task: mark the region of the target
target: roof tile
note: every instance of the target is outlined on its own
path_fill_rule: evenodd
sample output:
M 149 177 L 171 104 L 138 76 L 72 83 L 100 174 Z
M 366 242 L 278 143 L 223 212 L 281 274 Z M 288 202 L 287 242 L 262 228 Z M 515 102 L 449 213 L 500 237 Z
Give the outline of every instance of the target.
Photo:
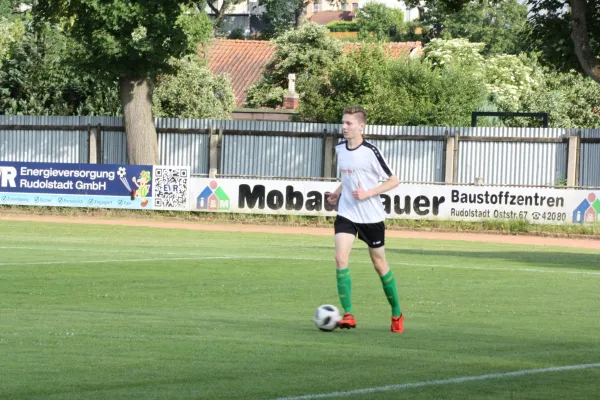
M 274 54 L 275 48 L 271 42 L 264 41 L 216 39 L 212 42 L 208 49 L 207 54 L 208 68 L 215 74 L 221 74 L 226 73 L 230 75 L 236 98 L 236 103 L 237 107 L 242 107 L 245 101 L 247 94 L 247 89 L 254 83 L 259 81 L 262 75 L 264 68 Z
M 230 75 L 235 94 L 237 107 L 243 107 L 247 96 L 247 89 L 261 79 L 264 69 L 275 53 L 275 45 L 269 41 L 243 40 L 215 39 L 210 45 L 207 52 L 207 60 L 209 69 L 216 75 L 226 73 Z M 395 42 L 385 43 L 384 47 L 386 55 L 394 58 L 416 54 L 421 55 L 423 47 L 421 42 Z M 359 48 L 361 43 L 351 43 L 344 43 L 344 51 L 349 52 Z
M 309 17 L 309 21 L 315 23 L 322 25 L 325 25 L 331 22 L 336 21 L 351 21 L 356 14 L 352 11 L 319 11 Z

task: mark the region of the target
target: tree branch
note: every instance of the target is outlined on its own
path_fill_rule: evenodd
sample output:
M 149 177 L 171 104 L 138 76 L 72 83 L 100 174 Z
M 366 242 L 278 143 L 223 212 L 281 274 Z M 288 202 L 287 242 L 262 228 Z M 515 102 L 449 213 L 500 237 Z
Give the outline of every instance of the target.
M 223 2 L 221 6 L 218 10 L 211 5 L 209 5 L 215 12 L 215 18 L 213 21 L 215 29 L 215 31 L 219 29 L 223 21 L 223 19 L 227 11 L 232 5 L 236 5 L 242 2 L 242 0 L 223 0 Z
M 216 14 L 218 15 L 219 11 L 219 9 L 217 9 L 213 3 L 213 1 L 215 2 L 218 0 L 209 1 L 211 0 L 207 1 L 207 4 L 212 11 Z
M 600 83 L 600 60 L 593 53 L 591 48 L 586 19 L 587 7 L 587 0 L 570 0 L 572 21 L 572 29 L 571 38 L 573 41 L 576 55 L 585 73 L 598 83 Z

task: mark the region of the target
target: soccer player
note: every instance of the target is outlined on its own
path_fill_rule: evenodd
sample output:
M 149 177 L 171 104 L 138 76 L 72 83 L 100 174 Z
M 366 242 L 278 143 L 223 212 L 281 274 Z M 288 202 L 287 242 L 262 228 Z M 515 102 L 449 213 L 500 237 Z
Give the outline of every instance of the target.
M 396 187 L 400 182 L 392 171 L 378 148 L 364 139 L 362 133 L 366 125 L 367 114 L 363 107 L 348 107 L 344 109 L 342 121 L 344 139 L 336 147 L 338 166 L 341 173 L 341 184 L 326 200 L 333 205 L 338 204 L 338 214 L 334 223 L 336 272 L 339 298 L 345 313 L 342 320 L 338 324 L 340 328 L 356 328 L 356 323 L 352 309 L 351 292 L 351 279 L 349 271 L 349 256 L 356 236 L 368 245 L 370 257 L 381 280 L 384 292 L 392 309 L 391 332 L 402 333 L 404 317 L 401 313 L 394 276 L 386 261 L 384 246 L 385 238 L 385 215 L 383 205 L 379 195 Z

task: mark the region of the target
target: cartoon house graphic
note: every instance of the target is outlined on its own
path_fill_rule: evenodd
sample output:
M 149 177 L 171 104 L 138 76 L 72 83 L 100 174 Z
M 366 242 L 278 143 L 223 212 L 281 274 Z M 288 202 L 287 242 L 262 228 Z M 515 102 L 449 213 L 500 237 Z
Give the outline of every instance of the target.
M 201 192 L 197 198 L 197 202 L 196 206 L 198 210 L 199 209 L 213 211 L 225 210 L 229 210 L 230 206 L 230 199 L 222 188 L 218 185 L 216 181 L 211 181 L 209 185 Z
M 228 210 L 230 206 L 230 199 L 221 187 L 218 187 L 215 191 L 215 193 L 218 198 L 219 202 L 218 209 L 221 210 Z
M 213 193 L 211 195 L 208 200 L 208 209 L 212 211 L 216 211 L 219 209 L 218 204 L 218 199 L 217 195 Z
M 585 213 L 584 222 L 584 223 L 589 224 L 594 224 L 596 221 L 596 211 L 593 207 L 589 207 Z
M 573 223 L 584 224 L 594 224 L 600 221 L 600 199 L 598 199 L 594 193 L 590 193 L 580 204 L 573 212 L 573 217 L 572 219 Z
M 207 186 L 200 194 L 197 199 L 197 203 L 196 207 L 199 209 L 208 209 L 209 203 L 209 198 L 213 193 L 209 186 Z

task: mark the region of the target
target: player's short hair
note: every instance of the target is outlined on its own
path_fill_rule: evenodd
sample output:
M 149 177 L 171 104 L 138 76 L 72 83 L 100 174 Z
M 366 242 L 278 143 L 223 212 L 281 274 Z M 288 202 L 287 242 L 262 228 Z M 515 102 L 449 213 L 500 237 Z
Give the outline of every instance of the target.
M 343 114 L 348 114 L 352 115 L 357 114 L 361 114 L 364 123 L 366 124 L 367 118 L 367 113 L 365 109 L 361 106 L 350 106 L 344 108 Z

